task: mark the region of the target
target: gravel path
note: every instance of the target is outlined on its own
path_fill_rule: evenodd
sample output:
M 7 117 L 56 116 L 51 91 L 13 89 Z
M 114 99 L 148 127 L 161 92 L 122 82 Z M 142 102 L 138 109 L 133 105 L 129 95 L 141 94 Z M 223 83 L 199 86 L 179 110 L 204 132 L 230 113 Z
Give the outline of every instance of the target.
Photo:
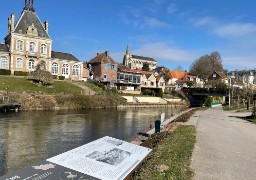
M 256 180 L 256 125 L 240 119 L 236 116 L 246 116 L 251 114 L 249 113 L 241 113 L 227 112 L 223 111 L 221 107 L 217 107 L 204 111 L 198 112 L 190 119 L 189 124 L 195 124 L 197 127 L 197 141 L 192 159 L 192 168 L 196 171 L 195 179 L 198 180 Z

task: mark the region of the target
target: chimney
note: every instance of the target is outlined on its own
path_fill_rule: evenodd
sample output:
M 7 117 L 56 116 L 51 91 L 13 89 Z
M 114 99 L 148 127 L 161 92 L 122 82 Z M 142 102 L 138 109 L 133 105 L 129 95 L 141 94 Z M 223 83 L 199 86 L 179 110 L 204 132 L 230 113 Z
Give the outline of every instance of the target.
M 46 32 L 48 33 L 49 24 L 47 20 L 44 22 L 44 27 Z
M 97 53 L 97 57 L 99 54 L 100 53 Z
M 9 16 L 8 21 L 8 33 L 10 33 L 14 31 L 14 26 L 15 16 L 14 12 Z
M 105 53 L 108 59 L 109 55 L 109 51 L 105 51 Z

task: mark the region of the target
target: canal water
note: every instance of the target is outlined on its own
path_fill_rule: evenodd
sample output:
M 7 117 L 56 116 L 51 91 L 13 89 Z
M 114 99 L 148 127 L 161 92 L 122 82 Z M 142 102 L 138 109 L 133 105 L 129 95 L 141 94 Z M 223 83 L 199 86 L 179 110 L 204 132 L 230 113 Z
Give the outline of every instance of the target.
M 28 166 L 72 149 L 102 137 L 109 136 L 123 140 L 127 140 L 135 134 L 147 130 L 150 125 L 154 125 L 154 121 L 160 118 L 161 113 L 166 113 L 166 118 L 169 118 L 173 114 L 180 112 L 183 108 L 156 108 L 134 109 L 119 110 L 113 109 L 87 110 L 43 111 L 32 111 L 13 113 L 0 113 L 0 176 Z

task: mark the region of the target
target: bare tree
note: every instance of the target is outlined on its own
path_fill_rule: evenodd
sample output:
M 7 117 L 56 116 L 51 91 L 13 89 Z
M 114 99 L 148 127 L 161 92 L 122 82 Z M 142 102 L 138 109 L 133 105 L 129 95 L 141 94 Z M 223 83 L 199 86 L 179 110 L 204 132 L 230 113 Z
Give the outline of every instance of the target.
M 213 52 L 209 55 L 205 55 L 201 57 L 200 58 L 195 60 L 190 67 L 190 73 L 197 76 L 202 79 L 206 80 L 207 77 L 214 71 L 218 71 L 222 72 L 224 71 L 223 69 L 222 60 L 220 54 L 217 52 Z

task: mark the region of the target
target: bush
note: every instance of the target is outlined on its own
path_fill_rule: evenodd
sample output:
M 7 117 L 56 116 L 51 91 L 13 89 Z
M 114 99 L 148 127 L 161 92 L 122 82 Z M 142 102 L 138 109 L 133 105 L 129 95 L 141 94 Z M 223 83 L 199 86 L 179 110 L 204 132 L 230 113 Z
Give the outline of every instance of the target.
M 65 80 L 65 76 L 58 76 L 59 80 Z
M 29 74 L 29 72 L 19 71 L 14 71 L 14 75 L 17 76 L 28 76 Z
M 11 70 L 4 69 L 0 69 L 0 75 L 11 75 Z
M 58 76 L 56 75 L 52 75 L 53 79 L 58 79 Z
M 206 99 L 205 97 L 205 102 L 204 103 L 206 107 L 211 107 L 212 99 L 211 97 L 207 97 Z
M 37 65 L 36 70 L 29 75 L 31 76 L 30 79 L 31 79 L 35 82 L 41 83 L 43 86 L 52 85 L 53 81 L 53 79 L 52 74 L 48 71 L 42 70 L 40 65 L 41 64 Z

